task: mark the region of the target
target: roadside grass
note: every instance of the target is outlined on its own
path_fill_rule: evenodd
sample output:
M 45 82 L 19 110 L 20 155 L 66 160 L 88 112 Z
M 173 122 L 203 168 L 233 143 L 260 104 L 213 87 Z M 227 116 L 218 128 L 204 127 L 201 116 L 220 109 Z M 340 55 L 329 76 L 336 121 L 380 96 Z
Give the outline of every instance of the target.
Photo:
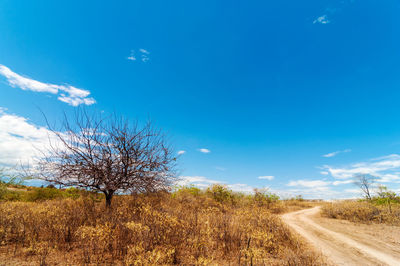
M 305 244 L 284 225 L 277 214 L 293 210 L 314 206 L 316 203 L 306 201 L 299 198 L 282 201 L 275 195 L 261 190 L 252 195 L 235 193 L 223 186 L 215 185 L 206 190 L 190 187 L 177 188 L 173 193 L 162 192 L 153 194 L 129 195 L 116 196 L 111 209 L 106 208 L 101 195 L 75 189 L 63 190 L 52 188 L 20 188 L 16 190 L 6 189 L 0 201 L 0 260 L 13 260 L 24 266 L 22 261 L 32 265 L 158 265 L 184 264 L 189 265 L 322 265 L 322 259 L 307 248 Z
M 342 219 L 360 223 L 384 223 L 384 224 L 400 226 L 400 203 L 393 201 L 391 202 L 379 199 L 374 199 L 370 201 L 364 200 L 352 200 L 340 201 L 323 205 L 322 209 L 322 215 L 329 218 Z

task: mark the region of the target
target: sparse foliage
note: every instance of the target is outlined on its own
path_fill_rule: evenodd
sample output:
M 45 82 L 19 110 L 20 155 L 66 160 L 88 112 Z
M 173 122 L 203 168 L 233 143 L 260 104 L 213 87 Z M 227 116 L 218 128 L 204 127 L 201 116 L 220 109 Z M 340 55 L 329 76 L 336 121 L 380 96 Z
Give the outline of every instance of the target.
M 377 197 L 374 198 L 374 201 L 378 204 L 384 204 L 388 207 L 389 213 L 392 213 L 392 204 L 397 203 L 399 203 L 399 199 L 396 194 L 395 192 L 389 190 L 386 186 L 380 185 L 378 186 Z
M 267 206 L 267 208 L 269 208 L 271 204 L 275 203 L 279 200 L 279 196 L 275 194 L 268 191 L 268 189 L 255 189 L 254 192 L 254 199 L 258 206 Z
M 367 200 L 371 200 L 372 199 L 371 190 L 374 184 L 376 179 L 374 176 L 366 174 L 359 174 L 361 175 L 356 175 L 354 178 L 354 184 L 358 186 L 360 188 L 364 195 Z
M 59 130 L 51 129 L 57 140 L 52 142 L 49 150 L 44 152 L 45 156 L 40 163 L 39 173 L 41 178 L 53 184 L 77 187 L 104 193 L 106 200 L 106 205 L 110 207 L 113 196 L 117 193 L 139 193 L 152 192 L 167 189 L 174 179 L 175 158 L 171 149 L 167 144 L 165 139 L 159 130 L 154 129 L 150 122 L 141 127 L 136 123 L 131 123 L 122 117 L 110 116 L 105 118 L 98 115 L 90 115 L 81 110 L 76 113 L 73 123 L 65 117 L 63 125 Z
M 225 202 L 231 202 L 234 200 L 234 196 L 233 193 L 227 186 L 218 184 L 215 184 L 208 188 L 207 187 L 206 193 L 210 195 L 212 198 L 218 202 L 222 203 Z
M 20 174 L 17 174 L 14 168 L 7 168 L 4 167 L 0 168 L 0 184 L 7 185 L 19 186 L 23 185 L 25 180 L 29 178 L 27 177 L 25 177 Z

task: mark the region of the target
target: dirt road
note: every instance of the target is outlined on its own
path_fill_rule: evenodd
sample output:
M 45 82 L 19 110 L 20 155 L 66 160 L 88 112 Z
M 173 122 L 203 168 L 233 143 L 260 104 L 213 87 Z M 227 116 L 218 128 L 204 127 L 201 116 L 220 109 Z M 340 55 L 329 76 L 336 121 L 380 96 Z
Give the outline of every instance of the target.
M 400 265 L 400 228 L 384 225 L 359 225 L 346 221 L 324 218 L 319 216 L 320 206 L 313 208 L 285 214 L 281 217 L 285 223 L 308 241 L 316 250 L 321 252 L 326 257 L 329 264 L 334 265 Z

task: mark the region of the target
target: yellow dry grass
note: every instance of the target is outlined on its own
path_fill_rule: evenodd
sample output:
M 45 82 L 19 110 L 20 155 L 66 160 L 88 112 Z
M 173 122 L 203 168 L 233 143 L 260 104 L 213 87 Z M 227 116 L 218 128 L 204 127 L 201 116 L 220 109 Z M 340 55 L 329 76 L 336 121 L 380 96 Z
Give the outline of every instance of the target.
M 397 203 L 388 205 L 386 204 L 377 204 L 373 202 L 365 201 L 357 201 L 348 200 L 344 201 L 340 201 L 328 204 L 325 204 L 322 208 L 322 214 L 328 218 L 332 218 L 348 220 L 353 222 L 370 223 L 383 223 L 393 225 L 400 225 L 400 204 Z
M 263 202 L 250 197 L 215 197 L 215 193 L 200 193 L 191 189 L 182 189 L 176 193 L 159 193 L 150 195 L 118 196 L 113 200 L 113 209 L 106 209 L 103 202 L 99 202 L 90 197 L 67 198 L 34 202 L 0 202 L 0 260 L 7 260 L 10 264 L 27 265 L 167 265 L 175 264 L 188 265 L 321 265 L 321 260 L 312 252 L 286 227 L 275 213 L 286 211 L 292 207 L 298 208 L 305 207 L 305 202 L 290 201 L 284 202 L 276 200 Z

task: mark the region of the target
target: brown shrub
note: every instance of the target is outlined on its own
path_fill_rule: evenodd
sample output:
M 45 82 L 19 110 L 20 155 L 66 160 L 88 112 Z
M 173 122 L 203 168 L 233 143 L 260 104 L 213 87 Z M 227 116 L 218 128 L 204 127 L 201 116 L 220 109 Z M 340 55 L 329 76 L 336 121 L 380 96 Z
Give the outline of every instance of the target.
M 332 218 L 348 220 L 354 222 L 371 223 L 369 222 L 379 223 L 383 223 L 393 225 L 400 225 L 400 204 L 396 204 L 390 207 L 390 210 L 387 206 L 375 204 L 371 202 L 365 201 L 343 201 L 326 204 L 322 207 L 322 214 L 327 217 Z

